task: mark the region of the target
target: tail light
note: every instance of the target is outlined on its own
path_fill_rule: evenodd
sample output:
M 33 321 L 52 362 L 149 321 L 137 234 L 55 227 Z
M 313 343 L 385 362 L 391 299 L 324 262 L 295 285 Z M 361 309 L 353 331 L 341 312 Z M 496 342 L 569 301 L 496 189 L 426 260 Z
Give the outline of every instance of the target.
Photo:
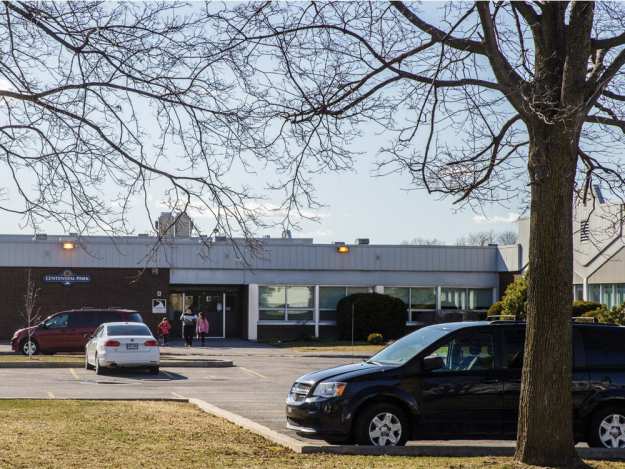
M 155 340 L 148 340 L 144 342 L 144 346 L 153 347 L 158 345 L 158 342 Z
M 118 347 L 120 344 L 120 342 L 116 340 L 107 340 L 104 344 L 105 347 Z

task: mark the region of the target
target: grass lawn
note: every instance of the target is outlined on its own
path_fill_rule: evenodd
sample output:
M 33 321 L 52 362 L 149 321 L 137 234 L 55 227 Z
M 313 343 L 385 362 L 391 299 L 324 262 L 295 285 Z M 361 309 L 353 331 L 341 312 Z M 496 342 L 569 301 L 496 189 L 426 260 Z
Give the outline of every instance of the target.
M 514 468 L 509 458 L 430 458 L 316 455 L 299 455 L 289 451 L 226 421 L 203 412 L 188 404 L 167 402 L 42 401 L 0 400 L 0 420 L 2 427 L 0 434 L 0 467 L 5 468 L 168 468 L 172 467 L 197 468 L 237 467 L 290 468 L 439 468 L 469 469 L 486 468 Z M 622 467 L 618 463 L 593 463 L 593 467 L 604 469 Z
M 0 354 L 0 363 L 44 362 L 67 363 L 83 363 L 84 359 L 84 354 L 66 354 L 44 355 L 34 355 L 30 358 L 20 353 L 3 354 Z
M 289 349 L 290 351 L 303 352 L 332 352 L 366 354 L 372 354 L 376 353 L 384 347 L 384 345 L 372 345 L 365 342 L 357 342 L 352 346 L 350 341 L 307 341 L 303 340 L 301 341 L 268 341 L 264 343 L 274 346 Z

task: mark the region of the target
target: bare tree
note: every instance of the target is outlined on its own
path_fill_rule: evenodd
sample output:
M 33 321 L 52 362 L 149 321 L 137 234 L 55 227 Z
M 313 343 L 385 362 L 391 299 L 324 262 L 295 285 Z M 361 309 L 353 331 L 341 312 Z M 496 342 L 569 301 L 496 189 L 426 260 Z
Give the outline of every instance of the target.
M 39 313 L 39 309 L 37 305 L 40 290 L 32 278 L 31 269 L 28 269 L 27 274 L 26 290 L 24 296 L 24 308 L 22 315 L 26 323 L 27 331 L 26 352 L 30 360 L 33 354 L 37 352 L 37 346 L 33 343 L 32 338 L 33 327 L 40 322 L 41 318 Z M 24 352 L 24 344 L 18 345 L 21 347 Z
M 531 216 L 527 327 L 518 429 L 516 460 L 532 464 L 569 467 L 579 462 L 573 443 L 571 381 L 572 208 L 575 195 L 585 200 L 597 180 L 622 198 L 625 183 L 621 157 L 625 133 L 624 101 L 625 15 L 623 4 L 582 2 L 445 3 L 440 11 L 399 1 L 390 3 L 340 2 L 284 4 L 245 4 L 214 14 L 228 36 L 223 44 L 246 72 L 241 76 L 247 92 L 263 103 L 262 110 L 282 121 L 271 129 L 277 142 L 284 142 L 283 168 L 291 173 L 284 183 L 290 202 L 311 199 L 307 172 L 342 169 L 351 165 L 351 142 L 364 131 L 363 124 L 380 126 L 390 138 L 382 143 L 380 172 L 402 171 L 409 175 L 414 186 L 435 194 L 454 196 L 458 204 L 507 203 L 529 191 Z
M 238 71 L 215 45 L 204 9 L 179 3 L 49 2 L 6 2 L 0 8 L 0 163 L 4 175 L 0 210 L 21 215 L 25 224 L 38 229 L 43 219 L 55 222 L 67 232 L 130 233 L 134 228 L 127 218 L 133 205 L 144 206 L 149 220 L 154 220 L 149 209 L 160 204 L 181 213 L 194 210 L 209 219 L 208 231 L 249 236 L 260 222 L 250 189 L 231 185 L 224 177 L 230 167 L 259 157 L 265 161 L 270 153 L 264 138 L 266 122 L 254 118 L 254 104 L 241 99 L 235 89 Z
M 429 238 L 417 237 L 407 241 L 402 241 L 401 245 L 414 245 L 429 246 L 444 245 L 444 242 L 436 238 Z
M 479 246 L 486 246 L 490 244 L 501 244 L 505 245 L 510 244 L 515 244 L 517 241 L 517 234 L 513 231 L 495 232 L 494 230 L 484 231 L 470 233 L 456 240 L 456 245 Z
M 507 230 L 508 231 L 503 231 L 497 234 L 496 241 L 499 244 L 506 245 L 510 245 L 518 243 L 518 235 L 515 231 Z
M 478 232 L 470 233 L 458 239 L 456 242 L 457 245 L 478 246 L 486 246 L 490 244 L 494 244 L 496 241 L 496 236 L 495 231 L 492 230 L 488 231 L 482 231 Z

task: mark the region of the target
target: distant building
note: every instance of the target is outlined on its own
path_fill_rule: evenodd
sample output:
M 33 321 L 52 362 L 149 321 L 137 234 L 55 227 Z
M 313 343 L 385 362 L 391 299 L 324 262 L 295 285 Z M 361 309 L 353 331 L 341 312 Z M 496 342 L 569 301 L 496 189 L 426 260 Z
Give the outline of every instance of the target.
M 625 237 L 623 231 L 623 226 L 625 211 L 623 204 L 607 202 L 599 193 L 596 198 L 585 205 L 576 205 L 574 211 L 573 229 L 574 267 L 573 286 L 575 299 L 581 299 L 599 302 L 611 307 L 625 303 Z M 526 267 L 529 248 L 529 218 L 519 219 L 519 242 L 522 247 L 521 264 Z
M 208 314 L 211 336 L 218 337 L 237 337 L 252 340 L 309 336 L 332 337 L 335 333 L 335 313 L 337 302 L 350 293 L 372 291 L 400 297 L 407 304 L 406 321 L 409 326 L 418 327 L 427 324 L 479 316 L 494 302 L 521 266 L 520 246 L 429 246 L 372 244 L 365 237 L 352 244 L 315 244 L 313 240 L 288 237 L 259 239 L 262 248 L 254 253 L 243 240 L 230 241 L 217 236 L 209 247 L 192 235 L 190 219 L 176 226 L 174 214 L 162 214 L 157 229 L 168 238 L 155 250 L 156 237 L 145 235 L 133 237 L 91 237 L 0 235 L 0 287 L 3 294 L 3 310 L 0 314 L 0 338 L 7 338 L 24 323 L 20 315 L 28 269 L 39 287 L 39 307 L 43 316 L 60 310 L 84 306 L 101 307 L 112 306 L 138 309 L 151 327 L 161 319 L 164 299 L 166 313 L 175 324 L 185 306 Z

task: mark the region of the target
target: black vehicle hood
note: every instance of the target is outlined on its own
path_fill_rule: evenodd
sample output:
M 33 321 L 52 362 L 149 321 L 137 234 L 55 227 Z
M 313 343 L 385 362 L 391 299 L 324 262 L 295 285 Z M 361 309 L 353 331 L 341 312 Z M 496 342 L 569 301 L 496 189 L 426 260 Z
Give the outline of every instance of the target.
M 396 368 L 396 366 L 381 365 L 365 362 L 361 362 L 317 371 L 309 373 L 297 379 L 297 382 L 312 384 L 315 384 L 321 381 L 326 381 L 330 379 L 345 380 L 353 379 L 353 378 L 378 372 L 384 372 L 384 371 Z

